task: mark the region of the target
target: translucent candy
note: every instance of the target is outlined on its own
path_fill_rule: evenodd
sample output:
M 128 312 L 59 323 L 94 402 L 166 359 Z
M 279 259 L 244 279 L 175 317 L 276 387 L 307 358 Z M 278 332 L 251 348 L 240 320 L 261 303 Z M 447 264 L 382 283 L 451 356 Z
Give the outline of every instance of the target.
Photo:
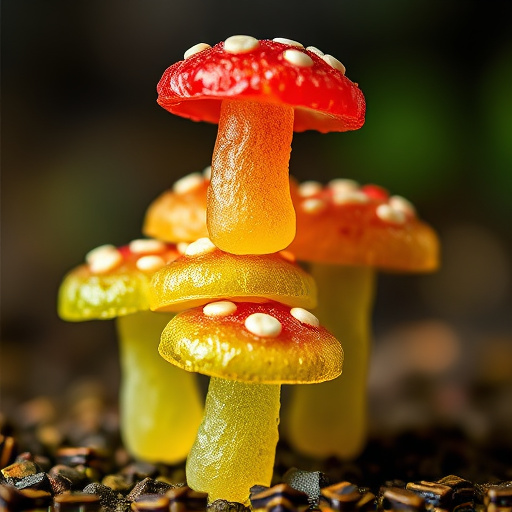
M 234 254 L 270 254 L 285 248 L 295 237 L 295 215 L 290 196 L 288 169 L 293 131 L 294 108 L 275 104 L 244 101 L 223 101 L 217 139 L 212 161 L 212 174 L 210 187 L 208 191 L 207 224 L 210 237 L 217 247 Z
M 170 364 L 160 357 L 157 350 L 161 332 L 172 315 L 147 312 L 141 312 L 121 317 L 117 319 L 120 348 L 121 374 L 120 391 L 120 410 L 123 440 L 130 454 L 141 460 L 171 464 L 179 463 L 185 459 L 192 445 L 203 414 L 203 406 L 195 375 L 188 373 Z
M 311 270 L 319 285 L 319 307 L 314 311 L 322 323 L 343 340 L 343 346 L 346 362 L 342 375 L 336 379 L 313 386 L 293 386 L 286 417 L 284 422 L 290 443 L 300 453 L 319 458 L 335 456 L 345 459 L 352 459 L 360 454 L 366 442 L 367 424 L 367 377 L 370 352 L 370 312 L 373 300 L 375 273 L 373 268 L 343 266 L 314 263 Z
M 182 257 L 155 273 L 151 284 L 150 295 L 150 305 L 153 310 L 162 311 L 177 311 L 207 303 L 215 299 L 262 302 L 268 300 L 275 300 L 291 306 L 298 306 L 309 309 L 316 305 L 316 287 L 313 279 L 298 265 L 289 261 L 279 254 L 257 255 L 235 255 L 216 249 L 201 255 Z
M 145 271 L 137 268 L 137 260 L 149 254 L 133 254 L 126 245 L 118 250 L 122 257 L 120 264 L 111 270 L 101 273 L 95 273 L 89 264 L 80 265 L 68 273 L 60 286 L 58 298 L 58 312 L 60 317 L 68 321 L 80 321 L 96 319 L 109 319 L 149 309 L 149 284 L 153 271 Z M 164 251 L 158 253 L 165 263 L 173 260 L 180 255 L 174 245 L 168 245 Z
M 206 224 L 206 196 L 209 180 L 204 180 L 203 184 L 184 193 L 178 193 L 173 190 L 166 191 L 157 198 L 149 207 L 145 217 L 143 231 L 146 235 L 170 242 L 192 242 L 199 238 L 208 236 Z
M 205 416 L 187 461 L 186 473 L 188 485 L 196 490 L 208 493 L 210 502 L 220 499 L 247 504 L 249 500 L 249 490 L 254 485 L 270 486 L 278 437 L 280 398 L 280 385 L 249 384 L 219 379 L 211 379 L 205 409 Z
M 163 331 L 159 348 L 160 354 L 168 361 L 188 371 L 201 373 L 211 376 L 248 382 L 289 384 L 322 382 L 334 378 L 340 374 L 343 361 L 343 352 L 341 344 L 325 328 L 303 323 L 292 315 L 290 307 L 274 302 L 264 304 L 248 303 L 236 303 L 236 311 L 220 317 L 205 315 L 202 307 L 190 309 L 175 316 Z M 281 332 L 275 337 L 258 336 L 246 328 L 245 320 L 255 313 L 263 313 L 271 316 L 279 321 L 282 327 Z

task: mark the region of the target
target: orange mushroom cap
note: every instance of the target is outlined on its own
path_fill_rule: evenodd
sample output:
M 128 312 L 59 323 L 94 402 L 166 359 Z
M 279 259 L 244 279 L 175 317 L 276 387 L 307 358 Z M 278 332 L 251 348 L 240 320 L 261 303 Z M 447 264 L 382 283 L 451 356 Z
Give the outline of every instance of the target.
M 310 308 L 316 306 L 316 288 L 313 278 L 298 265 L 290 260 L 290 255 L 285 252 L 265 255 L 235 255 L 222 251 L 213 245 L 208 238 L 202 238 L 188 246 L 184 255 L 171 264 L 160 269 L 153 276 L 150 291 L 150 306 L 153 311 L 179 311 L 207 303 L 215 299 L 223 299 L 258 302 L 273 300 L 290 305 Z
M 185 60 L 180 61 L 167 68 L 157 86 L 158 102 L 162 107 L 174 114 L 194 120 L 219 123 L 221 100 L 245 100 L 286 105 L 294 108 L 294 131 L 316 130 L 322 132 L 357 130 L 364 124 L 365 104 L 363 92 L 345 76 L 344 66 L 336 59 L 312 47 L 304 48 L 300 43 L 284 40 L 258 40 L 248 36 L 234 36 L 212 47 L 195 45 L 198 51 L 187 52 Z
M 151 203 L 145 215 L 143 230 L 145 235 L 170 242 L 192 242 L 200 238 L 209 236 L 206 224 L 206 214 L 207 190 L 210 182 L 209 176 L 204 173 L 191 173 L 176 181 L 171 189 L 166 191 Z
M 128 245 L 117 248 L 112 245 L 101 246 L 89 252 L 86 257 L 86 263 L 75 268 L 66 275 L 60 287 L 58 297 L 58 315 L 66 321 L 80 321 L 96 319 L 109 319 L 149 309 L 149 287 L 152 274 L 166 264 L 180 256 L 174 244 L 169 244 L 156 240 L 142 239 L 133 241 Z
M 393 271 L 422 272 L 435 270 L 439 264 L 439 241 L 434 229 L 418 219 L 412 204 L 401 196 L 390 196 L 386 190 L 375 185 L 360 186 L 351 180 L 335 180 L 326 186 L 313 182 L 305 182 L 296 189 L 292 188 L 293 200 L 295 206 L 297 219 L 297 236 L 288 248 L 299 260 L 304 261 L 344 265 L 370 266 Z
M 292 308 L 276 302 L 256 303 L 221 301 L 185 311 L 175 316 L 163 331 L 159 351 L 163 358 L 182 369 L 224 379 L 271 384 L 289 384 L 321 382 L 335 378 L 342 372 L 343 352 L 340 342 L 324 328 L 318 325 L 318 319 L 302 308 Z

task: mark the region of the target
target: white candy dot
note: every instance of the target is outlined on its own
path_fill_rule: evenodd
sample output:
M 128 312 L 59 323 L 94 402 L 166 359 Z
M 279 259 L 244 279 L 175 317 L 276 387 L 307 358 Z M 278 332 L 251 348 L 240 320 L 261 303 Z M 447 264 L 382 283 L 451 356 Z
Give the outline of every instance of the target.
M 187 256 L 197 256 L 201 255 L 206 254 L 215 250 L 216 246 L 212 243 L 210 239 L 206 237 L 198 239 L 194 242 L 190 243 L 187 247 L 184 254 Z
M 309 197 L 314 195 L 320 192 L 323 188 L 321 183 L 316 181 L 306 181 L 300 184 L 298 188 L 298 192 L 301 197 Z
M 363 192 L 356 190 L 352 191 L 348 190 L 349 191 L 342 192 L 334 191 L 333 198 L 333 203 L 339 205 L 354 203 L 359 203 L 363 204 L 369 202 L 368 196 Z
M 376 212 L 377 216 L 382 220 L 386 222 L 397 224 L 402 224 L 406 222 L 406 216 L 404 212 L 400 210 L 394 208 L 388 204 L 382 204 L 377 207 Z
M 197 172 L 198 173 L 192 173 L 185 176 L 176 181 L 172 187 L 174 192 L 178 194 L 184 194 L 189 192 L 201 186 L 204 182 L 204 178 L 201 173 Z
M 319 319 L 314 315 L 308 311 L 302 308 L 297 307 L 290 310 L 290 314 L 300 322 L 317 328 L 320 324 Z
M 89 265 L 91 272 L 99 274 L 108 272 L 119 266 L 123 260 L 122 254 L 112 245 L 103 245 L 89 252 L 86 256 L 86 260 Z
M 177 249 L 180 254 L 185 254 L 186 250 L 190 244 L 186 242 L 179 242 L 176 246 Z
M 203 169 L 202 174 L 205 180 L 211 180 L 211 174 L 212 170 L 211 169 L 211 165 L 208 166 Z
M 408 200 L 402 196 L 394 195 L 389 198 L 389 202 L 390 206 L 396 210 L 402 211 L 407 215 L 415 215 L 416 210 L 413 204 Z
M 224 317 L 236 312 L 237 308 L 236 304 L 230 301 L 220 301 L 207 304 L 203 307 L 203 312 L 206 316 L 213 317 Z
M 263 337 L 277 337 L 281 332 L 282 326 L 279 320 L 272 316 L 264 313 L 254 313 L 246 318 L 244 324 L 247 330 L 253 334 Z
M 189 48 L 184 54 L 184 59 L 187 59 L 200 52 L 211 47 L 209 44 L 205 43 L 199 43 Z
M 327 204 L 324 200 L 315 198 L 311 198 L 304 200 L 301 204 L 301 209 L 307 213 L 316 213 L 322 211 L 327 207 Z
M 281 38 L 277 37 L 279 38 L 274 38 L 273 41 L 276 42 L 289 45 L 298 47 L 302 48 L 304 47 L 301 43 L 294 40 L 289 39 L 285 38 Z
M 308 46 L 306 49 L 311 52 L 320 57 L 322 57 L 324 56 L 324 52 L 323 52 L 314 46 Z
M 294 65 L 301 67 L 309 67 L 313 65 L 313 61 L 310 56 L 303 52 L 298 50 L 292 49 L 288 49 L 283 52 L 283 56 L 286 61 Z
M 344 65 L 337 59 L 331 55 L 330 54 L 326 54 L 322 56 L 322 57 L 325 62 L 335 69 L 339 71 L 344 75 L 346 71 L 346 69 Z
M 164 252 L 166 248 L 166 244 L 164 242 L 154 239 L 137 239 L 130 242 L 129 247 L 130 251 L 135 254 L 154 253 Z
M 258 39 L 250 36 L 244 35 L 236 35 L 228 38 L 224 41 L 224 50 L 229 53 L 236 54 L 249 52 L 259 47 L 259 43 Z
M 153 272 L 161 268 L 166 264 L 165 260 L 161 257 L 157 255 L 147 255 L 139 258 L 136 262 L 136 267 L 140 270 L 146 272 Z
M 330 188 L 335 192 L 343 192 L 354 191 L 359 189 L 359 184 L 357 181 L 348 179 L 334 179 L 329 181 L 327 185 Z

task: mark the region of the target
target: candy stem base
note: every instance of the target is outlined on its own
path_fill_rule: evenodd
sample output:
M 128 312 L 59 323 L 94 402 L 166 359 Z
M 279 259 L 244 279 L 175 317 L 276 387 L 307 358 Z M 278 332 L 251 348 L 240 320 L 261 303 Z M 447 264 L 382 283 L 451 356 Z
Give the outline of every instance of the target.
M 311 385 L 293 386 L 286 422 L 286 428 L 290 443 L 301 453 L 319 458 L 337 456 L 343 459 L 352 459 L 359 455 L 365 445 L 367 432 L 367 377 L 370 348 L 370 332 L 369 319 L 374 293 L 374 270 L 367 267 L 352 267 L 314 263 L 310 270 L 318 285 L 319 299 L 318 308 L 314 311 L 320 320 L 321 324 L 328 328 L 342 344 L 344 352 L 344 367 L 341 376 L 329 382 Z
M 158 353 L 160 335 L 166 325 L 171 319 L 173 315 L 148 312 L 139 312 L 116 319 L 120 346 L 121 372 L 120 401 L 121 431 L 124 443 L 130 453 L 137 458 L 145 461 L 173 464 L 184 461 L 192 445 L 202 417 L 203 409 L 202 400 L 195 376 L 166 362 Z
M 186 471 L 188 485 L 195 490 L 209 493 L 209 502 L 220 499 L 248 504 L 250 487 L 257 484 L 269 486 L 271 481 L 278 434 L 280 399 L 280 385 L 250 384 L 216 378 L 211 378 L 206 402 L 205 415 L 193 447 L 188 458 Z

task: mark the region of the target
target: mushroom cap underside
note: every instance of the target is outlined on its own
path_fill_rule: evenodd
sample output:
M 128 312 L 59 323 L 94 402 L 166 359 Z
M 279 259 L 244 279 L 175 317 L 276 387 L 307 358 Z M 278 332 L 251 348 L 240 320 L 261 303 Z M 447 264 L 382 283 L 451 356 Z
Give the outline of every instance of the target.
M 315 282 L 311 276 L 281 253 L 262 255 L 234 255 L 214 248 L 203 254 L 189 256 L 185 255 L 156 272 L 152 279 L 150 291 L 150 306 L 152 310 L 174 312 L 201 305 L 216 299 L 225 299 L 242 301 L 261 302 L 273 300 L 295 307 L 312 308 L 316 306 L 317 294 Z
M 95 254 L 87 259 L 90 260 L 67 273 L 59 289 L 57 310 L 60 317 L 68 321 L 81 321 L 97 319 L 109 319 L 142 311 L 149 310 L 149 289 L 152 273 L 180 255 L 174 245 L 155 241 L 142 240 L 132 242 L 131 246 L 134 250 L 130 250 L 130 245 L 117 248 L 113 246 L 103 246 L 94 250 Z M 146 249 L 150 244 L 154 250 Z
M 330 65 L 316 53 L 307 49 L 271 40 L 261 40 L 256 48 L 244 53 L 230 53 L 225 50 L 223 41 L 167 68 L 160 80 L 157 87 L 159 105 L 174 114 L 194 120 L 219 123 L 221 101 L 225 99 L 267 102 L 291 106 L 295 108 L 294 131 L 316 130 L 322 132 L 357 130 L 364 124 L 365 102 L 363 94 L 356 84 L 351 81 L 339 70 Z M 286 58 L 286 51 L 300 52 L 308 65 L 291 62 Z
M 392 196 L 383 188 L 373 185 L 362 186 L 350 180 L 335 180 L 326 186 L 316 182 L 307 182 L 298 185 L 291 179 L 291 194 L 296 213 L 297 225 L 296 237 L 288 249 L 301 261 L 314 261 L 333 264 L 371 266 L 381 270 L 404 272 L 429 272 L 438 268 L 440 247 L 439 239 L 434 229 L 419 219 L 412 206 L 403 198 Z M 150 206 L 146 215 L 146 234 L 168 241 L 177 241 L 176 235 L 181 229 L 181 219 L 191 217 L 196 221 L 187 225 L 189 241 L 204 236 L 207 231 L 205 219 L 206 196 L 209 180 L 203 177 L 202 181 L 197 180 L 195 187 L 186 191 L 178 192 L 172 189 L 165 192 Z M 304 185 L 308 186 L 311 193 L 304 194 Z
M 201 307 L 191 309 L 178 314 L 169 323 L 162 333 L 159 351 L 163 358 L 175 365 L 188 371 L 201 373 L 210 376 L 239 381 L 272 384 L 290 384 L 323 382 L 337 377 L 341 372 L 343 361 L 343 352 L 340 342 L 323 327 L 303 323 L 291 314 L 292 308 L 272 301 L 263 304 L 236 302 L 236 310 L 224 316 L 207 316 Z M 282 325 L 279 334 L 271 337 L 256 335 L 245 326 L 247 319 L 256 313 L 270 316 Z

